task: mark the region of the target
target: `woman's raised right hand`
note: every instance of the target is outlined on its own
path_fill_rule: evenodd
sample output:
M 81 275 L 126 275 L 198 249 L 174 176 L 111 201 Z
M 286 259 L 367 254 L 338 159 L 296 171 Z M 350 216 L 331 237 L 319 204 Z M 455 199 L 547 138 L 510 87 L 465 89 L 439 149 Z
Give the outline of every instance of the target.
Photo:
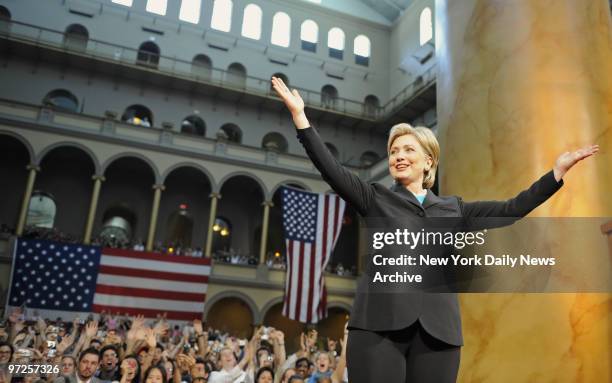
M 290 90 L 286 85 L 281 78 L 275 77 L 273 76 L 271 81 L 274 89 L 279 96 L 283 101 L 293 116 L 296 117 L 304 112 L 304 102 L 296 89 Z

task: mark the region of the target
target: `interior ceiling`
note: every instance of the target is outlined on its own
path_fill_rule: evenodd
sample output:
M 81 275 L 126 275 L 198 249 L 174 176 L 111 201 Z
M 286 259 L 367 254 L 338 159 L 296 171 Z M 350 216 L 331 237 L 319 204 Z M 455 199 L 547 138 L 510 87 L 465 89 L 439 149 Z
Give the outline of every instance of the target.
M 414 0 L 356 0 L 371 8 L 391 22 L 394 22 L 401 14 Z

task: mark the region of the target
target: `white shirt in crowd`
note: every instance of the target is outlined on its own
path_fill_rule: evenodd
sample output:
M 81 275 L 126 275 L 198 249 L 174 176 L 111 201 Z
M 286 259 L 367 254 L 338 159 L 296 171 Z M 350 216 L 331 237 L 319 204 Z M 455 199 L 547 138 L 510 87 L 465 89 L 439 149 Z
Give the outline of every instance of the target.
M 228 371 L 224 370 L 211 372 L 210 377 L 209 375 L 208 383 L 249 383 L 252 381 L 248 377 L 245 371 L 244 371 L 238 367 L 240 366 L 236 366 Z

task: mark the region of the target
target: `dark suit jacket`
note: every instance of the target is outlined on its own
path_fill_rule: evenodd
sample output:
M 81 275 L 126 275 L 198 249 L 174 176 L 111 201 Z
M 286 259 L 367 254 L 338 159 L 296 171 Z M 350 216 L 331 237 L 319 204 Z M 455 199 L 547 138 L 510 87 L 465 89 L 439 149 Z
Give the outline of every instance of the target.
M 305 148 L 307 154 L 328 184 L 363 217 L 395 217 L 402 216 L 425 217 L 462 217 L 466 218 L 491 217 L 523 217 L 545 201 L 563 185 L 563 181 L 556 182 L 552 170 L 543 176 L 528 189 L 520 193 L 515 197 L 506 201 L 491 201 L 465 202 L 458 196 L 438 197 L 429 189 L 422 206 L 414 195 L 403 186 L 395 185 L 390 188 L 378 183 L 367 183 L 343 167 L 328 150 L 314 127 L 297 130 L 297 137 Z M 456 293 L 417 293 L 401 294 L 365 293 L 360 279 L 355 297 L 349 323 L 349 328 L 359 328 L 377 331 L 403 329 L 418 320 L 428 333 L 440 340 L 453 345 L 463 345 L 459 304 Z

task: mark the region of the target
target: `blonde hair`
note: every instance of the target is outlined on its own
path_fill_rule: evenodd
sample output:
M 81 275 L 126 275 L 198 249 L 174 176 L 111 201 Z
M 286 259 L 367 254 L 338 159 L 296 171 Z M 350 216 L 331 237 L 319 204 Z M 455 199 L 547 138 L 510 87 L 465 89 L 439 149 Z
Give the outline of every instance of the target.
M 431 169 L 424 171 L 423 188 L 427 189 L 432 187 L 434 185 L 437 167 L 439 162 L 440 150 L 439 144 L 434 134 L 429 128 L 418 126 L 419 127 L 414 127 L 407 123 L 400 123 L 393 126 L 390 131 L 388 140 L 387 151 L 389 155 L 393 142 L 399 137 L 405 135 L 412 135 L 422 147 L 427 155 L 431 158 L 432 162 Z

